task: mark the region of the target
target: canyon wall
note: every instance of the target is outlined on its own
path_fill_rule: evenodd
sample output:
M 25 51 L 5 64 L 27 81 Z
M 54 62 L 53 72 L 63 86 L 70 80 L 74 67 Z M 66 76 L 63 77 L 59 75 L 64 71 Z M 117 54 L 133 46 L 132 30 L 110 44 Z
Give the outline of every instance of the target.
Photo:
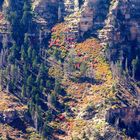
M 69 37 L 66 39 L 74 40 L 73 46 L 78 42 L 82 42 L 89 38 L 96 38 L 104 48 L 104 52 L 101 51 L 101 55 L 103 54 L 108 61 L 112 69 L 113 77 L 123 77 L 131 79 L 130 84 L 140 79 L 140 25 L 140 0 L 34 0 L 28 1 L 31 7 L 27 7 L 25 1 L 19 0 L 5 0 L 0 2 L 0 90 L 5 90 L 12 93 L 19 98 L 22 98 L 23 102 L 27 102 L 28 97 L 31 101 L 32 108 L 31 112 L 35 127 L 38 130 L 43 128 L 44 122 L 41 122 L 42 127 L 38 126 L 40 119 L 38 113 L 41 105 L 43 111 L 46 111 L 50 107 L 51 111 L 55 114 L 56 110 L 50 106 L 48 92 L 50 94 L 52 86 L 54 86 L 54 79 L 47 75 L 50 64 L 57 65 L 54 61 L 52 63 L 48 58 L 49 52 L 48 52 L 50 38 L 52 37 L 54 47 L 58 42 L 62 41 L 62 43 L 66 44 L 65 40 L 61 40 L 61 38 L 58 34 L 54 35 L 52 29 L 57 23 L 62 23 L 61 29 L 67 27 L 67 31 L 63 32 Z M 139 107 L 131 108 L 131 104 L 125 102 L 124 100 L 126 108 L 116 109 L 107 111 L 106 121 L 117 128 L 121 129 L 125 128 L 130 136 L 134 137 L 130 131 L 131 128 L 135 134 L 135 137 L 139 137 L 139 128 L 137 132 L 134 128 L 139 126 Z M 133 96 L 134 90 L 129 88 L 126 82 L 123 86 L 127 86 L 123 90 L 124 96 L 126 100 L 127 95 L 139 98 L 139 90 Z M 27 13 L 30 18 L 24 23 Z M 59 55 L 60 52 L 56 50 L 53 55 Z M 40 103 L 38 108 L 38 101 L 36 98 L 40 96 Z M 64 55 L 70 50 L 65 49 Z M 83 54 L 78 54 L 80 58 Z M 28 90 L 24 87 L 24 86 L 28 86 Z M 61 61 L 57 64 L 60 66 Z M 74 38 L 70 36 L 74 34 Z M 135 121 L 131 120 L 135 117 Z M 3 111 L 0 115 L 3 116 Z M 128 120 L 126 119 L 129 114 Z M 16 29 L 16 35 L 14 33 Z M 34 83 L 31 86 L 30 83 Z M 127 90 L 131 93 L 126 92 Z M 16 16 L 18 17 L 16 21 Z

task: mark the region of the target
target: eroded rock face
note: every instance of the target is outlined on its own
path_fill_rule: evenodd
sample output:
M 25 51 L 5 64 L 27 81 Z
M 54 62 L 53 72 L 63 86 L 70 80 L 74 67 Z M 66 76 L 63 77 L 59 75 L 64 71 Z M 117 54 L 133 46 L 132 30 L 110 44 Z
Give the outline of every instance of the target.
M 135 107 L 133 108 L 125 107 L 127 108 L 113 109 L 115 110 L 111 109 L 107 112 L 106 119 L 106 121 L 112 125 L 113 125 L 117 128 L 124 130 L 126 130 L 126 133 L 130 136 L 134 138 L 134 137 L 138 139 L 140 139 L 140 108 L 138 107 L 139 108 Z
M 0 49 L 2 46 L 9 46 L 11 44 L 12 40 L 10 33 L 10 24 L 9 23 L 5 18 L 3 14 L 4 13 L 0 13 L 1 18 L 0 21 L 0 47 L 1 45 Z
M 76 37 L 81 39 L 83 40 L 89 37 L 90 36 L 97 35 L 97 31 L 103 28 L 105 19 L 106 19 L 108 13 L 110 2 L 110 0 L 90 0 L 65 0 L 64 2 L 65 10 L 65 14 L 63 14 L 67 16 L 66 21 L 68 21 L 68 26 L 70 23 L 70 27 L 76 35 Z M 69 15 L 70 13 L 70 17 Z
M 9 4 L 9 1 L 3 1 L 5 0 L 1 1 L 0 6 L 0 51 L 3 45 L 4 46 L 11 44 L 9 43 L 12 42 L 12 39 L 10 35 L 10 24 L 5 17 L 6 10 L 9 6 L 10 2 Z
M 85 1 L 81 9 L 82 9 L 80 21 L 80 31 L 83 35 L 83 33 L 86 34 L 84 37 L 88 35 L 89 37 L 89 34 L 94 35 L 96 35 L 98 30 L 102 29 L 104 25 L 104 22 L 107 16 L 109 8 L 110 2 L 111 1 L 105 0 L 85 0 Z
M 77 17 L 77 15 L 78 14 L 74 15 L 75 20 L 76 18 L 78 19 L 79 18 L 78 27 L 78 31 L 82 37 L 84 33 L 90 34 L 96 34 L 98 29 L 102 28 L 104 24 L 104 21 L 107 15 L 109 6 L 109 1 L 107 0 L 98 0 L 100 1 L 94 0 L 45 0 L 32 0 L 32 6 L 34 14 L 34 20 L 37 26 L 38 31 L 34 33 L 39 39 L 40 43 L 45 42 L 44 40 L 49 36 L 51 28 L 53 27 L 53 25 L 60 21 L 62 21 L 64 17 L 69 15 L 73 13 L 78 13 L 79 17 Z M 10 36 L 10 25 L 9 23 L 5 18 L 3 22 L 1 18 L 0 20 L 2 21 L 0 24 L 0 29 L 2 30 L 1 35 L 1 42 L 12 42 L 12 40 Z M 4 17 L 6 13 L 6 9 L 8 8 L 10 4 L 10 0 L 6 1 L 5 0 L 2 4 L 3 9 L 0 14 Z M 22 5 L 20 0 L 18 5 Z M 4 37 L 4 41 L 3 40 Z
M 45 46 L 46 42 L 48 39 L 51 32 L 51 28 L 58 22 L 63 20 L 64 9 L 64 5 L 63 1 L 57 0 L 33 0 L 32 3 L 33 11 L 35 15 L 34 18 L 34 20 L 37 26 L 37 33 L 35 33 L 37 37 L 38 38 L 41 45 L 44 46 Z
M 106 19 L 104 28 L 99 33 L 99 38 L 100 38 L 103 45 L 107 45 L 109 49 L 108 52 L 106 50 L 107 55 L 106 55 L 109 61 L 115 63 L 120 60 L 123 67 L 125 67 L 125 65 L 129 66 L 129 70 L 131 67 L 131 66 L 133 59 L 136 59 L 137 55 L 139 58 L 139 54 L 137 51 L 139 50 L 140 38 L 140 28 L 139 30 L 140 22 L 139 14 L 140 8 L 140 1 L 136 0 L 126 0 L 120 1 L 114 0 L 111 5 L 110 8 L 108 15 Z M 139 68 L 136 73 L 136 78 L 139 79 L 139 70 L 140 72 Z
M 100 33 L 99 36 L 100 37 L 102 42 L 109 42 L 111 45 L 111 42 L 114 42 L 114 44 L 121 42 L 123 42 L 123 41 L 126 36 L 124 35 L 128 35 L 129 36 L 131 34 L 126 34 L 129 32 L 130 33 L 134 32 L 133 37 L 134 38 L 136 31 L 136 22 L 138 21 L 134 21 L 133 14 L 129 12 L 133 11 L 131 10 L 136 10 L 134 6 L 133 8 L 131 4 L 130 6 L 130 2 L 128 2 L 128 0 L 125 1 L 112 1 L 112 4 L 111 4 L 107 19 L 106 20 L 104 28 Z M 131 40 L 132 39 L 131 37 L 127 37 Z M 126 29 L 127 26 L 127 31 Z M 132 26 L 132 30 L 131 28 Z M 126 28 L 123 28 L 124 27 Z M 131 32 L 130 31 L 131 29 Z M 126 32 L 123 32 L 124 31 Z
M 58 9 L 60 5 L 61 11 L 60 9 L 60 13 L 59 17 L 61 21 L 62 20 L 61 9 L 63 12 L 64 7 L 63 6 L 63 2 L 62 2 L 58 0 L 50 0 L 46 1 L 42 0 L 32 0 L 32 6 L 33 10 L 35 17 L 34 15 L 34 20 L 37 26 L 38 31 L 36 33 L 36 31 L 30 35 L 30 34 L 28 35 L 32 36 L 35 34 L 37 38 L 41 41 L 45 38 L 47 38 L 48 34 L 50 34 L 50 30 L 54 24 L 56 24 L 58 20 Z M 7 10 L 11 5 L 12 7 L 11 0 L 6 0 L 2 2 L 1 1 L 0 21 L 0 38 L 1 46 L 4 42 L 5 44 L 9 42 L 9 43 L 13 41 L 12 40 L 10 30 L 11 26 L 7 19 L 5 18 L 7 15 Z M 19 0 L 19 1 L 17 0 L 16 3 L 17 9 L 19 10 L 21 9 L 23 5 L 23 1 Z
M 40 23 L 43 24 L 43 21 L 47 26 L 47 27 L 51 28 L 53 24 L 57 22 L 58 18 L 58 11 L 59 1 L 57 0 L 46 1 L 42 0 L 38 1 L 35 0 L 32 5 L 33 5 L 33 10 L 35 13 L 35 17 L 39 19 L 37 20 L 40 20 Z

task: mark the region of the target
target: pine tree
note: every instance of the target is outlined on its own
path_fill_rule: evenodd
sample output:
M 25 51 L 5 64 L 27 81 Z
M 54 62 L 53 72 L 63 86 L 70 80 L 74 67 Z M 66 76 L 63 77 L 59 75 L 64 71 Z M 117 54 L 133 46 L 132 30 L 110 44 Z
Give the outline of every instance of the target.
M 19 54 L 19 48 L 16 44 L 15 41 L 10 49 L 10 55 L 8 57 L 8 62 L 12 64 L 14 64 L 16 59 L 18 59 L 20 55 Z
M 27 54 L 26 53 L 23 45 L 22 44 L 21 51 L 21 60 L 22 60 L 26 62 L 27 58 Z
M 32 57 L 32 48 L 30 46 L 28 49 L 28 59 L 30 59 L 31 61 Z
M 56 107 L 57 105 L 57 98 L 55 93 L 51 93 L 50 98 L 50 102 L 53 107 Z
M 32 63 L 33 61 L 32 65 L 33 69 L 37 68 L 38 64 L 38 58 L 36 56 L 35 59 L 33 59 Z
M 61 92 L 61 86 L 58 78 L 57 80 L 56 78 L 55 83 L 55 87 L 54 88 L 55 94 L 60 94 Z
M 127 74 L 129 74 L 128 63 L 128 59 L 126 57 L 125 66 L 125 70 Z
M 22 87 L 21 97 L 25 97 L 26 95 L 26 88 L 24 84 Z
M 52 85 L 51 87 L 51 83 L 50 80 L 47 80 L 46 83 L 46 87 L 47 89 L 51 89 Z
M 27 85 L 29 86 L 33 86 L 34 84 L 34 80 L 32 75 L 30 75 L 27 80 Z
M 34 48 L 32 51 L 32 63 L 36 58 L 37 54 Z
M 132 64 L 132 77 L 135 78 L 136 71 L 137 69 L 138 63 L 139 61 L 137 56 L 136 59 L 133 59 Z
M 49 135 L 50 136 L 52 132 L 52 128 L 48 125 L 48 121 L 47 123 L 46 121 L 43 127 L 42 134 L 44 137 L 48 137 L 49 139 Z
M 37 105 L 39 104 L 39 100 L 40 100 L 39 94 L 36 94 L 35 97 L 35 101 Z
M 37 125 L 36 123 L 37 129 L 38 131 L 42 130 L 43 126 L 43 120 L 42 115 L 42 111 L 41 107 L 36 105 L 37 119 Z
M 46 118 L 45 116 L 46 122 L 48 122 L 52 121 L 52 113 L 49 109 L 46 113 Z
M 23 13 L 21 21 L 21 25 L 22 24 L 24 28 L 24 32 L 28 32 L 30 30 L 32 22 L 32 14 L 31 5 L 29 1 L 30 0 L 25 0 L 23 8 Z

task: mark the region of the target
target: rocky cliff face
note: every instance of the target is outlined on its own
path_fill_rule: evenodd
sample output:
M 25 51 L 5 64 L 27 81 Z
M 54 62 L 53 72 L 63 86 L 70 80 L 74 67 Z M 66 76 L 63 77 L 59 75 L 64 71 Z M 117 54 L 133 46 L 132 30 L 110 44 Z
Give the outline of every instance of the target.
M 58 11 L 60 5 L 61 5 L 58 0 L 46 1 L 43 0 L 37 1 L 34 0 L 32 3 L 33 9 L 33 11 L 35 15 L 34 19 L 37 25 L 38 31 L 38 35 L 40 43 L 43 43 L 48 37 L 50 33 L 50 31 L 53 26 L 53 25 L 57 23 L 59 17 L 59 20 L 62 20 L 62 16 L 58 17 L 58 13 L 61 12 L 62 8 L 61 8 L 59 12 Z
M 101 1 L 103 0 L 98 1 L 90 0 L 91 1 L 84 0 L 86 1 L 71 0 L 59 1 L 55 0 L 49 1 L 44 1 L 42 0 L 38 1 L 32 0 L 32 5 L 35 16 L 35 18 L 34 19 L 40 28 L 39 29 L 39 34 L 40 36 L 44 34 L 45 35 L 49 33 L 49 28 L 51 28 L 58 20 L 63 19 L 63 17 L 73 13 L 79 11 L 80 17 L 79 30 L 82 32 L 86 32 L 89 30 L 93 33 L 91 34 L 96 34 L 97 30 L 101 30 L 99 33 L 99 37 L 103 43 L 106 43 L 111 45 L 113 42 L 114 44 L 121 43 L 123 46 L 122 42 L 124 42 L 124 38 L 129 40 L 132 41 L 137 39 L 137 40 L 139 44 L 139 23 L 138 19 L 139 3 L 138 1 L 129 1 L 131 2 L 125 1 Z M 10 5 L 10 1 L 3 1 L 5 2 L 1 3 L 1 7 L 3 7 L 3 10 L 1 10 L 1 27 L 2 33 L 6 35 L 10 32 L 8 32 L 10 27 L 8 22 L 4 17 L 6 13 L 5 12 L 9 5 Z M 70 11 L 71 10 L 70 14 L 68 11 Z M 19 4 L 20 6 L 20 1 Z M 125 34 L 124 32 L 125 29 Z
M 139 133 L 140 132 L 139 127 L 140 123 L 139 125 L 140 119 L 139 121 L 140 112 L 139 108 L 120 108 L 122 109 L 117 109 L 111 110 L 107 113 L 106 118 L 108 122 L 116 127 L 118 127 L 120 129 L 125 129 L 126 133 L 130 136 L 132 137 L 136 137 L 138 139 L 140 138 Z
M 38 41 L 42 42 L 47 38 L 50 33 L 50 30 L 54 24 L 58 21 L 58 9 L 59 5 L 64 5 L 60 3 L 56 0 L 48 1 L 44 1 L 42 0 L 38 1 L 32 0 L 32 4 L 34 15 L 34 22 L 36 23 L 37 27 L 37 31 L 28 34 L 32 37 L 35 36 L 40 40 Z M 5 1 L 4 0 L 1 4 L 0 21 L 1 39 L 0 43 L 12 42 L 12 39 L 10 35 L 11 33 L 11 29 L 9 21 L 7 19 L 7 12 L 9 9 L 11 5 L 11 1 L 9 0 Z M 14 8 L 17 10 L 18 9 L 20 10 L 23 5 L 23 2 L 21 1 L 17 2 L 16 1 L 16 6 L 18 7 Z M 60 20 L 62 20 L 61 14 L 60 16 Z M 62 11 L 62 8 L 61 9 Z
M 12 40 L 12 38 L 10 36 L 10 25 L 6 18 L 5 17 L 5 12 L 9 4 L 7 0 L 7 2 L 3 1 L 1 4 L 1 8 L 0 15 L 1 15 L 0 18 L 0 29 L 1 33 L 0 35 L 1 37 L 0 38 L 1 42 L 0 40 L 1 44 L 1 48 L 0 46 L 1 49 L 3 45 L 7 45 L 8 42 L 9 44 Z M 3 12 L 3 9 L 6 9 L 4 10 Z
M 9 93 L 6 91 L 0 91 L 1 98 L 0 107 L 0 132 L 1 138 L 6 139 L 7 139 L 7 137 L 14 139 L 17 139 L 21 137 L 23 139 L 28 139 L 28 136 L 26 135 L 25 134 L 27 127 L 28 129 L 30 124 L 29 122 L 31 121 L 28 115 L 28 109 L 26 105 L 21 103 L 19 99 L 13 95 Z
M 99 32 L 99 38 L 100 38 L 103 45 L 105 45 L 109 46 L 110 49 L 108 50 L 109 52 L 107 55 L 108 59 L 114 63 L 117 63 L 115 62 L 119 60 L 122 62 L 120 62 L 124 70 L 125 69 L 133 69 L 132 63 L 133 59 L 139 58 L 139 53 L 138 55 L 139 49 L 139 5 L 139 1 L 135 1 L 131 0 L 132 1 L 112 1 L 108 15 L 107 19 L 106 19 L 104 28 Z M 139 79 L 139 64 L 134 77 L 137 79 Z

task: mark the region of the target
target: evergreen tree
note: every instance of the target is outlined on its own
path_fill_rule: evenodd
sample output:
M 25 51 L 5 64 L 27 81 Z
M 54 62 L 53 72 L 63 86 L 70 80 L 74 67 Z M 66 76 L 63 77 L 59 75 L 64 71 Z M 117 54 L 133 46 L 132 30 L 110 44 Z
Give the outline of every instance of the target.
M 28 32 L 30 29 L 32 22 L 32 14 L 31 5 L 29 1 L 30 0 L 25 0 L 24 2 L 23 11 L 23 15 L 21 20 L 21 24 L 22 24 L 24 28 L 24 32 Z
M 22 87 L 21 95 L 22 97 L 26 97 L 26 88 L 24 84 Z
M 27 55 L 23 45 L 22 44 L 21 51 L 21 60 L 22 60 L 26 62 L 27 58 Z
M 56 94 L 52 93 L 50 98 L 50 102 L 52 106 L 56 107 L 57 105 L 57 99 Z
M 42 115 L 42 111 L 41 107 L 36 105 L 37 117 L 37 122 L 36 126 L 37 124 L 37 129 L 38 131 L 42 130 L 43 126 L 43 120 Z
M 28 59 L 30 59 L 31 61 L 32 57 L 32 48 L 30 46 L 28 49 Z
M 32 75 L 30 75 L 27 80 L 27 85 L 29 86 L 33 86 L 34 84 L 34 80 Z
M 37 105 L 39 104 L 39 100 L 40 100 L 39 94 L 36 94 L 35 97 L 35 101 Z
M 54 88 L 55 94 L 60 94 L 61 92 L 61 86 L 58 78 L 57 80 L 56 78 L 55 83 L 55 87 Z
M 52 121 L 52 113 L 49 109 L 46 113 L 45 120 L 46 118 L 46 122 L 48 122 Z
M 135 78 L 136 71 L 137 69 L 138 63 L 139 61 L 137 56 L 136 59 L 133 59 L 132 64 L 132 77 Z
M 46 121 L 43 127 L 42 134 L 46 139 L 46 137 L 49 138 L 52 132 L 52 128 L 48 125 L 48 121 L 47 123 Z

